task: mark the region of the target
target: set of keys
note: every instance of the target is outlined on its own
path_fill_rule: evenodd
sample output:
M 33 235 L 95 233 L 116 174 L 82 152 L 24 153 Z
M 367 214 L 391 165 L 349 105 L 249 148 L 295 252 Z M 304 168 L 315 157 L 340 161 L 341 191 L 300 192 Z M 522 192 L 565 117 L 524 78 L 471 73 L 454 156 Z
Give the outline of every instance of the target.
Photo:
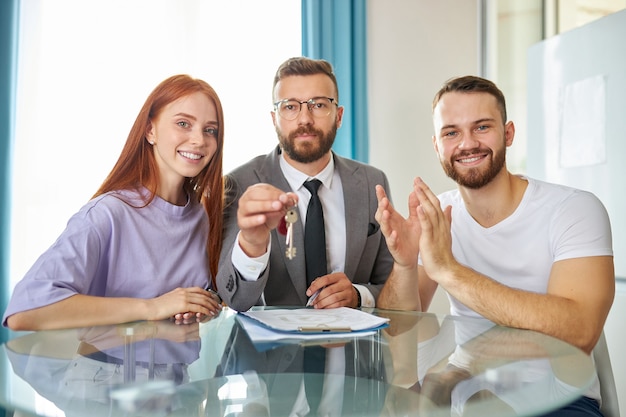
M 287 248 L 285 254 L 288 259 L 293 259 L 296 255 L 296 249 L 293 245 L 293 224 L 297 222 L 298 219 L 297 208 L 298 207 L 294 206 L 287 210 L 284 218 L 285 222 L 286 229 L 285 233 L 286 237 L 286 246 Z

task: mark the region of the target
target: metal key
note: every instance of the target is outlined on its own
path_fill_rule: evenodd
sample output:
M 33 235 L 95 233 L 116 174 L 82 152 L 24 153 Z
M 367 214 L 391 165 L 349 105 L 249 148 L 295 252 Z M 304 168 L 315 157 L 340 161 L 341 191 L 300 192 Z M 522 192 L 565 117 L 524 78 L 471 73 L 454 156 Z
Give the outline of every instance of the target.
M 293 245 L 293 224 L 298 220 L 298 216 L 296 208 L 292 207 L 286 212 L 285 217 L 285 221 L 287 225 L 286 242 L 287 249 L 285 254 L 288 259 L 293 259 L 296 255 L 296 249 Z

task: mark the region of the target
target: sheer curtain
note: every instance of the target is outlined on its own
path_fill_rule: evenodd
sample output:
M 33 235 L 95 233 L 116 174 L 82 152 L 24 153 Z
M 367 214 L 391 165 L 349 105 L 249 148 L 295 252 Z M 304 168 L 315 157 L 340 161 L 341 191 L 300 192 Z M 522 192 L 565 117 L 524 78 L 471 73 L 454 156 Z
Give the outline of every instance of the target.
M 93 194 L 115 163 L 132 123 L 148 94 L 161 81 L 172 74 L 185 73 L 208 81 L 219 94 L 225 110 L 225 153 L 224 168 L 226 172 L 256 155 L 268 152 L 277 142 L 271 119 L 271 87 L 276 67 L 288 57 L 301 55 L 301 4 L 292 0 L 272 0 L 270 4 L 253 0 L 208 1 L 204 0 L 113 0 L 99 1 L 69 0 L 30 0 L 21 2 L 20 18 L 15 147 L 12 157 L 12 215 L 10 288 L 21 278 L 39 255 L 52 244 L 69 219 Z

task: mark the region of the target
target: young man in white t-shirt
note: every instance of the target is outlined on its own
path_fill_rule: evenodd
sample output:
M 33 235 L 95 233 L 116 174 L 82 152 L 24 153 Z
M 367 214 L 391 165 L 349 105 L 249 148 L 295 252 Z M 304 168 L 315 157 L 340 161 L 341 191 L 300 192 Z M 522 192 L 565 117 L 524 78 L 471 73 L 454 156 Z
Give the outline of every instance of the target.
M 494 83 L 482 78 L 467 76 L 449 80 L 436 95 L 433 104 L 434 148 L 447 175 L 458 183 L 458 189 L 435 196 L 421 178 L 416 178 L 409 199 L 409 215 L 407 219 L 394 210 L 382 188 L 377 186 L 379 206 L 376 216 L 394 259 L 393 269 L 379 297 L 378 307 L 426 311 L 439 284 L 448 293 L 452 314 L 484 317 L 500 325 L 534 330 L 559 338 L 590 353 L 598 341 L 614 298 L 615 287 L 611 231 L 607 213 L 601 202 L 591 193 L 512 174 L 506 168 L 506 148 L 512 145 L 515 131 L 514 123 L 507 120 L 504 96 Z M 588 398 L 600 400 L 598 383 L 588 391 Z

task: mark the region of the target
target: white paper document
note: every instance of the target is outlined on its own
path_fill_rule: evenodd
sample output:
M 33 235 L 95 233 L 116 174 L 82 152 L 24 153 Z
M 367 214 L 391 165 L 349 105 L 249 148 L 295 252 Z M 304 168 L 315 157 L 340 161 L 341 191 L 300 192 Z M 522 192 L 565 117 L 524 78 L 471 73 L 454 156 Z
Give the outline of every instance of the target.
M 238 313 L 237 320 L 245 331 L 252 342 L 259 351 L 268 350 L 282 344 L 313 344 L 317 345 L 327 343 L 334 343 L 351 340 L 376 334 L 378 330 L 367 330 L 356 332 L 347 333 L 339 332 L 317 333 L 286 332 L 273 330 L 256 320 Z
M 389 319 L 376 316 L 366 312 L 346 307 L 331 309 L 313 309 L 309 308 L 293 309 L 272 309 L 249 311 L 240 313 L 261 323 L 274 331 L 293 332 L 305 334 L 310 333 L 347 333 L 378 329 L 382 326 L 386 325 Z

